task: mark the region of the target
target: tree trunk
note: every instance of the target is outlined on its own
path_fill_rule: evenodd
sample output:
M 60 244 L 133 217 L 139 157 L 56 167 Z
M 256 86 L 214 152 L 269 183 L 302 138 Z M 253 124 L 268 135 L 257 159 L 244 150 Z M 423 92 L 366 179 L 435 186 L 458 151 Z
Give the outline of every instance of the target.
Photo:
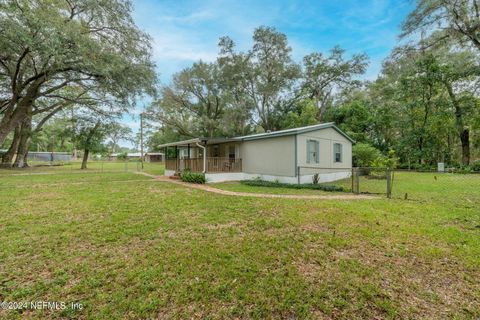
M 20 99 L 17 97 L 11 101 L 10 105 L 7 108 L 3 115 L 3 117 L 0 121 L 0 145 L 3 144 L 8 134 L 24 121 L 26 118 L 30 118 L 31 123 L 31 116 L 32 106 L 35 100 L 38 96 L 40 85 L 47 79 L 44 77 L 36 80 L 30 85 L 26 91 L 25 95 Z
M 84 152 L 81 168 L 82 170 L 87 169 L 87 164 L 89 153 L 89 149 L 85 149 Z
M 470 149 L 469 132 L 469 128 L 464 125 L 463 116 L 463 111 L 459 101 L 457 99 L 454 92 L 452 87 L 449 83 L 445 83 L 449 96 L 453 105 L 455 109 L 455 115 L 457 130 L 461 142 L 462 150 L 462 165 L 470 165 Z
M 3 155 L 2 162 L 0 166 L 0 167 L 4 167 L 9 168 L 7 167 L 12 167 L 12 162 L 14 159 L 16 153 L 17 153 L 19 142 L 20 144 L 20 138 L 21 134 L 20 133 L 21 129 L 21 125 L 20 125 L 15 128 L 13 139 L 11 144 L 7 152 Z
M 469 133 L 469 129 L 467 128 L 462 128 L 464 129 L 460 131 L 460 136 L 462 148 L 462 162 L 465 166 L 470 164 L 470 150 Z
M 21 109 L 21 107 L 16 107 L 18 108 L 11 112 L 6 112 L 0 122 L 0 144 L 1 146 L 4 142 L 9 133 L 17 127 L 24 119 L 26 115 L 26 111 L 29 107 L 25 107 L 25 109 Z
M 30 142 L 31 128 L 31 119 L 29 116 L 29 118 L 25 120 L 22 124 L 20 134 L 20 139 L 17 151 L 17 156 L 16 158 L 13 166 L 17 168 L 22 168 L 28 166 L 25 160 L 28 152 L 29 142 Z
M 28 154 L 29 150 L 27 149 L 24 155 L 23 166 L 24 168 L 29 167 L 28 160 Z M 29 142 L 30 144 L 30 140 L 29 138 Z

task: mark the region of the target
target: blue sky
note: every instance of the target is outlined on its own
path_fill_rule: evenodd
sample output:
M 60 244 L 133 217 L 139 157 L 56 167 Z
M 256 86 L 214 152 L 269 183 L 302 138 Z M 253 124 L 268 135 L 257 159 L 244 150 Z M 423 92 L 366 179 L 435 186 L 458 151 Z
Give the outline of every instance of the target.
M 363 79 L 375 79 L 381 68 L 381 63 L 388 55 L 397 42 L 401 22 L 413 8 L 413 1 L 405 0 L 344 0 L 338 1 L 328 0 L 306 1 L 282 0 L 239 0 L 235 1 L 223 0 L 191 0 L 187 1 L 177 0 L 135 0 L 133 17 L 138 26 L 153 37 L 153 54 L 162 84 L 168 84 L 172 75 L 200 59 L 207 61 L 215 60 L 218 50 L 217 46 L 219 37 L 227 35 L 235 41 L 239 49 L 246 50 L 251 46 L 251 37 L 254 29 L 262 25 L 275 27 L 279 31 L 287 35 L 294 59 L 299 61 L 307 54 L 314 51 L 326 52 L 337 44 L 346 50 L 346 54 L 365 53 L 370 57 L 370 65 Z M 138 117 L 127 116 L 125 121 L 134 131 L 138 130 Z

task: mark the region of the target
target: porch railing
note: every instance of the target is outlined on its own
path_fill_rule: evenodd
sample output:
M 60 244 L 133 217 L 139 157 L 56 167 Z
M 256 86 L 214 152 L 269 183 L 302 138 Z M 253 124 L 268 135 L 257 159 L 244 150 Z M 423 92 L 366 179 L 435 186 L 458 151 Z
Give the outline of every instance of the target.
M 217 157 L 207 157 L 207 164 L 206 171 L 211 173 L 232 172 L 242 172 L 242 159 L 237 159 Z M 181 171 L 187 169 L 189 169 L 194 172 L 203 172 L 203 158 L 191 158 L 189 159 L 166 159 L 165 164 L 167 170 Z

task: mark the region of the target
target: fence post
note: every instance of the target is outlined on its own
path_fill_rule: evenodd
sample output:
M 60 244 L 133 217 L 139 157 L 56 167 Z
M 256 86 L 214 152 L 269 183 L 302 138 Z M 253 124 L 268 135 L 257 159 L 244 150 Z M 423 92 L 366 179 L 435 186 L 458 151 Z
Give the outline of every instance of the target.
M 352 167 L 351 174 L 351 189 L 352 193 L 355 193 L 354 188 L 354 171 L 355 171 L 354 167 Z
M 356 194 L 358 194 L 360 193 L 359 184 L 359 169 L 358 167 L 356 168 L 352 168 L 352 192 Z
M 300 166 L 297 166 L 297 184 L 300 184 L 301 180 L 300 175 Z
M 387 198 L 391 199 L 392 187 L 392 171 L 389 169 L 386 170 L 387 189 L 386 193 L 387 197 Z

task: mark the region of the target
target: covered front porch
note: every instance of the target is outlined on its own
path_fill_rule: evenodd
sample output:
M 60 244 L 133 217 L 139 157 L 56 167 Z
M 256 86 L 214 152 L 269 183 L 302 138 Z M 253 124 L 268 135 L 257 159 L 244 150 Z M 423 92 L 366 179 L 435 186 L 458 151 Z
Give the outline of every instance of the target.
M 240 156 L 240 143 L 237 139 L 199 138 L 188 140 L 165 144 L 158 146 L 164 149 L 165 157 L 166 175 L 172 175 L 177 174 L 182 171 L 188 169 L 194 172 L 213 173 L 231 173 L 242 172 L 242 160 Z

